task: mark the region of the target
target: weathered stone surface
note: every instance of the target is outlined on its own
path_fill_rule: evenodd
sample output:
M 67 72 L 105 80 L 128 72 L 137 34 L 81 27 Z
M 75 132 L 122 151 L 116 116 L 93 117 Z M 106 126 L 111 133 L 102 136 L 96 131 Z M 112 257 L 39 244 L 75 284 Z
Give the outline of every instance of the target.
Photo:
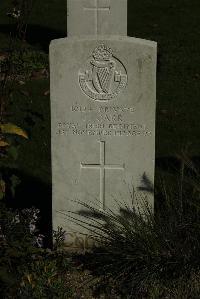
M 52 41 L 50 48 L 51 108 L 52 128 L 52 164 L 53 186 L 53 221 L 54 229 L 60 226 L 66 230 L 72 240 L 69 245 L 74 245 L 78 239 L 76 233 L 77 227 L 61 213 L 80 210 L 81 206 L 77 205 L 76 200 L 94 205 L 100 209 L 110 208 L 114 210 L 119 209 L 115 200 L 131 204 L 130 189 L 139 187 L 144 172 L 153 183 L 154 177 L 155 135 L 156 87 L 156 42 L 127 37 L 102 37 L 69 38 Z M 80 232 L 85 233 L 82 229 L 78 228 Z
M 67 9 L 68 13 L 67 24 L 68 37 L 74 36 L 93 35 L 122 35 L 127 36 L 127 0 L 68 0 L 68 5 Z

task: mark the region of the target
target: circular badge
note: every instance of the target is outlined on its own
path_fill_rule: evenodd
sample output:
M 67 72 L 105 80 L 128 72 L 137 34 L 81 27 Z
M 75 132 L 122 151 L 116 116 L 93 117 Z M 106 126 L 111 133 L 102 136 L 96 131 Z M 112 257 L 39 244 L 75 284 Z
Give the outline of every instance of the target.
M 85 68 L 79 71 L 79 83 L 81 88 L 85 95 L 94 100 L 99 101 L 106 101 L 114 99 L 126 87 L 128 79 L 127 72 L 124 66 L 120 60 L 113 56 L 113 52 L 110 48 L 103 44 L 96 48 L 93 52 L 91 57 L 86 63 Z

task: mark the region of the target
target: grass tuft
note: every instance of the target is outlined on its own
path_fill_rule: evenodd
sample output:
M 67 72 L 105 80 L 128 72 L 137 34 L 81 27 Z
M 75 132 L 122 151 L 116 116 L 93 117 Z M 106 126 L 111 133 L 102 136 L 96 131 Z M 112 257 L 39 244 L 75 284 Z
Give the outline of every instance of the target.
M 144 198 L 141 209 L 125 206 L 120 208 L 120 213 L 116 214 L 109 210 L 99 212 L 97 209 L 86 204 L 82 205 L 89 211 L 81 213 L 83 220 L 80 224 L 84 223 L 84 227 L 88 226 L 88 230 L 93 233 L 94 238 L 99 244 L 90 252 L 81 257 L 84 265 L 85 269 L 90 270 L 94 276 L 100 277 L 99 285 L 102 290 L 111 283 L 123 298 L 197 298 L 200 294 L 200 275 L 200 225 L 199 214 L 200 210 L 199 193 L 199 171 L 193 163 L 187 158 L 183 156 L 182 161 L 181 173 L 176 182 L 176 188 L 167 190 L 168 189 L 162 181 L 159 190 L 157 190 L 155 196 L 156 205 L 154 213 Z M 183 295 L 187 285 L 188 287 L 187 292 Z M 149 181 L 145 177 L 146 182 L 149 186 Z M 141 205 L 141 201 L 137 206 Z

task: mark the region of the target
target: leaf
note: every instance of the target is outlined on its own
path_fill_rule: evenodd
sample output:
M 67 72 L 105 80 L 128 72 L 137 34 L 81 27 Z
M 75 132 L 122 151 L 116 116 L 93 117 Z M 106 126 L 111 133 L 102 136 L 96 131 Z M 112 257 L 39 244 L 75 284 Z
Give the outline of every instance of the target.
M 0 140 L 0 147 L 5 147 L 9 145 L 9 143 L 3 140 Z
M 0 124 L 0 131 L 5 134 L 15 134 L 23 137 L 27 139 L 28 139 L 28 136 L 26 132 L 22 129 L 14 124 L 10 123 L 5 123 L 7 124 Z

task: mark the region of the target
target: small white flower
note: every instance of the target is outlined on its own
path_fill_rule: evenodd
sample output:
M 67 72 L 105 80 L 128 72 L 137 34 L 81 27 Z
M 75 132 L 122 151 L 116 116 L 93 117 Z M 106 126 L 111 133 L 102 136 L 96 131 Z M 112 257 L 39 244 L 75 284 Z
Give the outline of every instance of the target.
M 16 216 L 15 214 L 15 216 L 12 221 L 12 222 L 16 224 L 20 223 L 20 217 L 18 213 Z
M 11 17 L 15 19 L 18 19 L 21 15 L 21 11 L 16 9 L 17 8 L 13 8 L 13 11 L 8 13 L 7 12 L 7 16 Z
M 43 246 L 44 235 L 40 234 L 36 237 L 36 245 L 40 248 L 44 247 Z
M 36 225 L 34 223 L 30 223 L 29 225 L 29 229 L 31 234 L 35 233 L 36 229 Z

